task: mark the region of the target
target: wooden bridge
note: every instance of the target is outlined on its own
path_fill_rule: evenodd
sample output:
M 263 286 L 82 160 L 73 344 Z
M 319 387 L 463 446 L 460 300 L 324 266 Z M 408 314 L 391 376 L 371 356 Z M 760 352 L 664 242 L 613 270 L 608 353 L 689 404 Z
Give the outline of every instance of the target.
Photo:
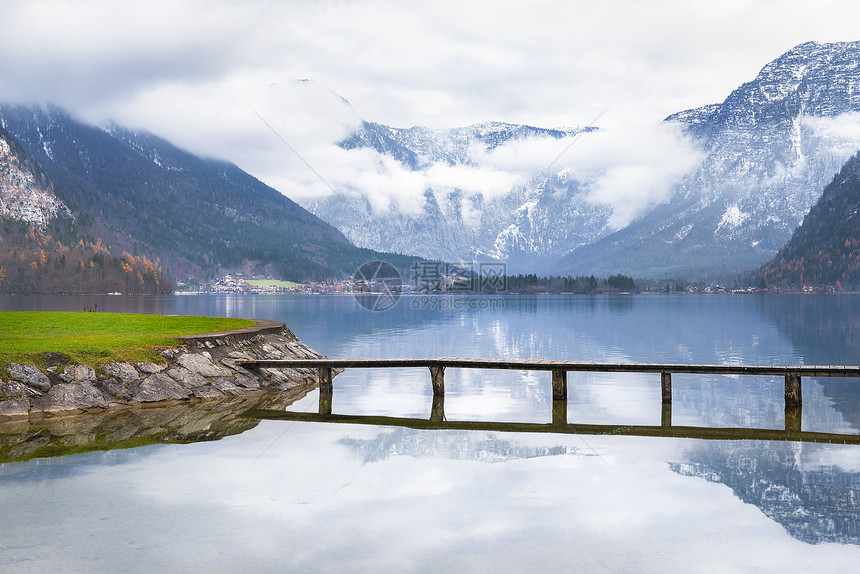
M 318 414 L 257 411 L 249 412 L 249 416 L 297 420 L 326 420 L 330 422 L 358 422 L 362 419 L 379 419 L 389 421 L 375 423 L 418 428 L 470 428 L 474 426 L 492 427 L 496 424 L 517 432 L 536 432 L 538 426 L 544 432 L 576 432 L 584 434 L 630 434 L 623 429 L 638 429 L 634 434 L 645 436 L 692 436 L 696 438 L 739 438 L 730 431 L 742 431 L 748 439 L 750 432 L 758 433 L 751 437 L 772 440 L 808 440 L 860 444 L 860 435 L 841 435 L 801 432 L 802 377 L 845 377 L 860 378 L 860 366 L 758 366 L 637 363 L 610 363 L 529 359 L 507 360 L 444 358 L 405 358 L 401 359 L 357 359 L 257 360 L 236 362 L 247 368 L 316 368 L 319 376 L 320 402 Z M 700 427 L 673 427 L 671 422 L 672 374 L 775 376 L 784 377 L 785 431 L 765 429 L 704 429 Z M 526 423 L 473 423 L 444 421 L 444 373 L 447 368 L 551 371 L 553 414 L 551 426 Z M 568 372 L 647 373 L 660 375 L 662 407 L 661 426 L 623 427 L 603 425 L 572 425 L 567 422 Z M 346 368 L 428 368 L 434 399 L 429 420 L 332 415 L 333 373 Z

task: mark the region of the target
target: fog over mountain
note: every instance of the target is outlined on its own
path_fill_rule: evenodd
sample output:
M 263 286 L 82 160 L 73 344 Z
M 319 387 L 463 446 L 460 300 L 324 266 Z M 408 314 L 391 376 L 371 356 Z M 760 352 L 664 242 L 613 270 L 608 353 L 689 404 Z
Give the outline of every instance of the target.
M 754 268 L 768 260 L 787 240 L 842 165 L 860 148 L 860 42 L 827 44 L 809 42 L 796 47 L 765 66 L 755 79 L 737 88 L 723 103 L 673 114 L 665 122 L 682 126 L 707 155 L 698 168 L 675 187 L 668 201 L 637 219 L 624 229 L 567 255 L 553 270 L 568 273 L 592 272 L 601 273 L 617 270 L 640 276 L 718 277 Z
M 268 166 L 282 162 L 283 169 L 267 172 L 265 184 L 237 172 L 229 185 L 257 189 L 266 200 L 210 205 L 230 230 L 241 221 L 268 221 L 264 226 L 290 237 L 274 250 L 296 245 L 278 258 L 280 274 L 345 273 L 343 263 L 331 266 L 321 251 L 361 248 L 450 261 L 505 260 L 509 272 L 608 276 L 616 273 L 653 278 L 721 279 L 759 267 L 782 247 L 844 162 L 860 148 L 860 42 L 824 44 L 811 42 L 799 45 L 766 65 L 756 77 L 734 91 L 721 103 L 675 113 L 662 122 L 601 127 L 601 114 L 590 124 L 571 127 L 541 127 L 491 120 L 459 128 L 391 127 L 365 118 L 345 99 L 317 81 L 301 80 L 273 84 L 262 98 L 247 106 L 271 145 L 254 137 L 243 148 L 249 166 Z M 35 106 L 5 106 L 4 124 L 60 184 L 61 199 L 94 209 L 99 201 L 80 191 L 91 186 L 114 198 L 113 179 L 132 189 L 156 186 L 171 194 L 176 171 L 153 160 L 152 153 L 185 153 L 162 140 L 108 123 L 99 128 L 66 118 L 56 125 Z M 234 268 L 248 261 L 273 261 L 269 255 L 219 252 L 236 244 L 209 228 L 211 218 L 200 219 L 201 227 L 176 223 L 161 233 L 145 222 L 165 206 L 156 199 L 134 218 L 113 199 L 99 209 L 98 218 L 142 241 L 153 258 L 171 250 L 186 269 L 206 269 L 216 261 Z M 326 226 L 287 200 L 277 202 L 287 217 L 313 222 L 314 231 L 297 242 L 289 228 L 277 225 L 270 196 L 276 189 L 338 230 Z M 112 173 L 92 170 L 85 155 L 108 151 L 123 158 Z M 185 154 L 180 160 L 201 169 L 231 179 L 234 168 Z M 184 225 L 195 238 L 207 227 L 206 250 L 197 252 L 175 230 Z M 338 259 L 358 265 L 359 252 Z M 74 166 L 53 156 L 56 146 Z M 276 238 L 268 231 L 258 237 L 263 244 Z M 127 170 L 130 155 L 139 166 Z M 195 175 L 195 190 L 205 183 Z
M 599 125 L 552 129 L 494 122 L 453 129 L 396 128 L 365 121 L 350 126 L 348 135 L 337 142 L 345 157 L 365 159 L 346 163 L 323 193 L 298 200 L 359 245 L 376 249 L 386 248 L 432 258 L 466 260 L 489 258 L 507 261 L 512 271 L 607 275 L 620 272 L 641 277 L 721 277 L 760 266 L 784 244 L 837 171 L 860 146 L 860 42 L 825 44 L 810 42 L 798 46 L 766 65 L 754 79 L 733 91 L 724 102 L 674 114 L 658 125 L 629 129 L 600 129 Z
M 665 199 L 672 184 L 694 169 L 703 155 L 674 124 L 644 125 L 605 131 L 596 126 L 545 128 L 501 122 L 487 122 L 459 128 L 433 129 L 425 127 L 397 128 L 362 120 L 356 125 L 353 107 L 313 82 L 304 81 L 280 88 L 293 100 L 299 90 L 319 94 L 316 102 L 328 100 L 332 104 L 319 131 L 327 136 L 339 132 L 331 126 L 338 124 L 348 134 L 333 145 L 322 135 L 310 146 L 307 134 L 290 125 L 273 126 L 285 140 L 305 142 L 301 157 L 307 164 L 270 183 L 296 198 L 305 207 L 343 232 L 355 245 L 453 261 L 488 259 L 507 261 L 510 271 L 543 272 L 560 257 L 619 228 Z

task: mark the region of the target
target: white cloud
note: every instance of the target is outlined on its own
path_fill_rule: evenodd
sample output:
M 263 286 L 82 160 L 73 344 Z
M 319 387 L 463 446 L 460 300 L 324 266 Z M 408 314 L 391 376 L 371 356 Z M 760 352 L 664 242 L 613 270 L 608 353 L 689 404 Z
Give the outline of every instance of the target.
M 407 214 L 420 214 L 425 202 L 424 194 L 426 183 L 424 176 L 419 172 L 413 172 L 405 168 L 394 159 L 371 152 L 378 157 L 377 170 L 360 170 L 353 176 L 347 179 L 354 182 L 354 186 L 368 198 L 374 211 L 383 213 L 387 212 L 392 204 L 399 206 L 399 210 Z
M 492 166 L 479 165 L 475 166 L 467 165 L 459 165 L 435 164 L 426 170 L 427 185 L 433 188 L 454 189 L 460 189 L 468 196 L 481 194 L 487 197 L 494 197 L 509 191 L 513 186 L 523 181 L 522 175 L 514 172 Z
M 818 138 L 822 140 L 822 147 L 828 150 L 830 154 L 846 159 L 860 150 L 860 112 L 851 112 L 828 118 L 823 117 L 805 116 L 801 117 L 801 127 L 810 130 Z
M 349 105 L 328 89 L 313 82 L 294 83 L 275 88 L 258 108 L 266 123 L 255 117 L 255 130 L 276 146 L 258 149 L 250 160 L 260 162 L 255 166 L 243 165 L 272 186 L 299 200 L 328 195 L 333 189 L 360 194 L 368 200 L 374 212 L 384 214 L 394 207 L 407 214 L 420 215 L 425 205 L 425 191 L 432 188 L 439 199 L 457 188 L 469 197 L 480 194 L 486 199 L 496 198 L 525 183 L 538 172 L 547 168 L 557 171 L 566 168 L 586 186 L 587 200 L 611 206 L 615 212 L 610 224 L 619 229 L 647 208 L 667 199 L 673 185 L 698 165 L 703 156 L 675 125 L 661 123 L 633 125 L 562 138 L 538 137 L 514 140 L 488 151 L 477 141 L 470 150 L 471 163 L 459 165 L 437 163 L 416 172 L 389 157 L 367 147 L 346 150 L 336 145 L 361 125 L 359 117 Z M 473 221 L 468 202 L 462 202 L 463 220 Z
M 546 127 L 587 125 L 604 109 L 599 126 L 611 129 L 584 137 L 558 165 L 589 176 L 591 198 L 616 208 L 613 225 L 621 226 L 644 207 L 662 200 L 670 184 L 694 162 L 685 145 L 664 134 L 637 136 L 630 124 L 656 124 L 669 113 L 720 101 L 742 82 L 751 80 L 763 65 L 802 41 L 855 41 L 860 4 L 846 0 L 755 2 L 732 0 L 716 4 L 668 0 L 647 3 L 619 0 L 597 3 L 538 1 L 529 4 L 480 0 L 466 2 L 396 3 L 368 0 L 347 3 L 253 0 L 237 3 L 159 0 L 145 3 L 86 0 L 72 4 L 49 0 L 4 3 L 0 27 L 0 101 L 52 101 L 92 121 L 110 120 L 148 130 L 196 153 L 230 160 L 292 197 L 330 193 L 329 186 L 351 185 L 370 195 L 380 210 L 393 200 L 418 207 L 426 185 L 457 185 L 470 194 L 494 195 L 554 158 L 568 141 L 526 141 L 476 156 L 476 167 L 429 170 L 418 177 L 380 158 L 347 152 L 331 144 L 357 119 L 348 106 L 332 106 L 333 94 L 290 95 L 290 79 L 310 78 L 348 98 L 362 118 L 394 126 L 428 125 L 439 129 L 497 119 Z M 319 178 L 255 116 L 252 107 L 318 172 Z M 634 133 L 633 143 L 621 144 L 624 133 Z
M 550 137 L 531 137 L 521 140 L 514 140 L 489 151 L 477 148 L 473 150 L 473 155 L 480 164 L 497 169 L 503 169 L 527 175 L 543 169 L 559 167 L 568 150 L 578 143 L 580 139 L 591 137 L 584 133 L 579 135 L 557 139 Z
M 678 126 L 667 123 L 633 125 L 591 133 L 571 149 L 558 163 L 571 168 L 573 175 L 586 183 L 587 199 L 594 203 L 609 205 L 614 211 L 609 222 L 610 226 L 617 229 L 625 226 L 646 209 L 667 200 L 676 184 L 700 164 L 705 155 L 691 140 L 682 134 Z
M 56 1 L 5 3 L 0 21 L 0 99 L 47 100 L 94 113 L 173 83 L 184 86 L 196 99 L 219 100 L 222 93 L 195 91 L 200 84 L 242 82 L 258 76 L 264 84 L 305 77 L 316 79 L 346 95 L 366 117 L 391 125 L 425 124 L 443 128 L 496 118 L 545 126 L 586 124 L 602 109 L 610 108 L 603 126 L 640 118 L 658 120 L 675 111 L 722 100 L 736 86 L 751 79 L 768 60 L 806 40 L 841 41 L 857 39 L 854 25 L 860 6 L 847 0 L 822 0 L 813 7 L 807 2 L 748 2 L 740 0 L 712 4 L 665 0 L 659 2 L 611 1 L 600 3 L 540 1 L 527 4 L 481 0 L 466 2 L 396 3 L 368 0 L 347 3 L 252 0 L 239 3 L 156 0 L 147 3 L 85 0 L 72 4 Z M 185 105 L 188 117 L 196 113 L 184 100 L 151 99 L 145 113 L 153 119 Z

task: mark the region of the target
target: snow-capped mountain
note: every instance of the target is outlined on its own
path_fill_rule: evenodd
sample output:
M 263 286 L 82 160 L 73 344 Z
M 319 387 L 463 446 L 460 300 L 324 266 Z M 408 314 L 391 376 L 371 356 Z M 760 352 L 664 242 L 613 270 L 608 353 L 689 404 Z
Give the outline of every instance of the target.
M 409 206 L 391 205 L 384 209 L 374 206 L 364 192 L 342 187 L 335 195 L 304 201 L 305 207 L 343 232 L 356 245 L 451 261 L 489 258 L 507 261 L 511 269 L 535 269 L 553 261 L 573 248 L 590 242 L 606 233 L 611 210 L 585 201 L 585 190 L 567 169 L 550 169 L 520 175 L 514 185 L 502 183 L 503 189 L 490 192 L 468 187 L 468 179 L 475 177 L 491 178 L 498 175 L 481 168 L 501 149 L 544 141 L 560 143 L 595 129 L 548 129 L 498 122 L 491 122 L 447 130 L 435 130 L 424 127 L 400 129 L 364 121 L 362 127 L 339 144 L 345 150 L 369 148 L 384 157 L 393 158 L 406 170 L 423 174 L 427 183 L 421 199 Z
M 677 147 L 696 152 L 678 161 L 693 161 L 690 167 L 657 179 L 664 189 L 625 214 L 625 203 L 599 190 L 609 168 L 568 156 L 557 165 L 549 163 L 556 154 L 546 153 L 546 165 L 524 165 L 511 150 L 539 142 L 555 142 L 560 149 L 584 130 L 548 129 L 501 123 L 488 123 L 443 131 L 420 127 L 401 129 L 365 122 L 339 144 L 342 150 L 374 150 L 381 166 L 386 160 L 407 172 L 420 175 L 423 192 L 400 204 L 390 192 L 386 203 L 373 200 L 366 188 L 338 185 L 334 195 L 301 201 L 309 210 L 337 227 L 357 245 L 447 260 L 469 260 L 485 257 L 508 261 L 509 271 L 604 276 L 619 272 L 640 277 L 721 277 L 756 268 L 769 259 L 787 240 L 841 166 L 860 148 L 860 42 L 827 44 L 810 42 L 796 47 L 765 66 L 755 79 L 732 92 L 724 102 L 674 114 L 663 123 L 687 137 Z M 645 161 L 615 188 L 627 188 L 632 196 L 649 185 L 638 176 L 648 177 L 649 163 Z M 490 192 L 472 184 L 474 177 L 492 179 L 499 171 L 517 173 L 517 180 L 501 181 Z M 610 131 L 585 128 L 590 131 L 574 149 L 577 153 L 597 145 L 600 135 Z M 641 140 L 635 144 L 644 149 L 680 139 L 660 141 Z M 608 145 L 603 156 L 614 153 Z
M 659 206 L 621 230 L 570 253 L 553 270 L 560 273 L 611 273 L 619 271 L 637 276 L 670 277 L 718 276 L 755 268 L 769 259 L 788 239 L 845 161 L 860 148 L 860 42 L 827 44 L 809 42 L 796 47 L 765 66 L 754 80 L 739 87 L 722 103 L 671 115 L 666 121 L 681 124 L 708 154 L 697 171 L 678 185 L 669 201 Z

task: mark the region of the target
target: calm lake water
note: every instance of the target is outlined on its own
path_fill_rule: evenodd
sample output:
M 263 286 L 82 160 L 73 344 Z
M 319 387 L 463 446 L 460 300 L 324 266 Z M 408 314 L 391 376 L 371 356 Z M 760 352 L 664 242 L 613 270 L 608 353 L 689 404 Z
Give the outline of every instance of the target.
M 854 571 L 860 558 L 860 446 L 753 440 L 707 440 L 625 436 L 414 429 L 347 424 L 259 421 L 217 441 L 149 446 L 0 464 L 0 572 L 791 572 L 827 570 Z M 282 320 L 305 342 L 333 359 L 426 356 L 732 364 L 857 364 L 860 360 L 860 296 L 515 296 L 486 299 L 404 297 L 389 312 L 368 312 L 348 296 L 186 296 L 154 297 L 0 297 L 0 310 L 82 310 L 97 303 L 99 311 L 250 317 Z M 673 425 L 784 429 L 785 419 L 781 377 L 674 376 Z M 549 373 L 448 369 L 444 410 L 448 420 L 549 423 L 552 403 Z M 569 373 L 568 422 L 659 426 L 661 419 L 659 375 Z M 333 413 L 428 418 L 433 398 L 426 369 L 352 370 L 335 377 Z M 803 379 L 802 430 L 860 434 L 860 386 L 855 379 Z M 317 412 L 316 390 L 287 409 Z

